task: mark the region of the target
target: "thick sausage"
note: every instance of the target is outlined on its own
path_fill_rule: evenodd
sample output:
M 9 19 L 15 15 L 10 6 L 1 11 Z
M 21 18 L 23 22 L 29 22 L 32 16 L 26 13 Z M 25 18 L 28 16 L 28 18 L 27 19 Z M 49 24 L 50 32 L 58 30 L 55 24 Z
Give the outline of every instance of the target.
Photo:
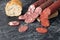
M 43 10 L 49 6 L 56 1 L 54 0 L 49 0 L 39 6 L 42 10 Z
M 33 12 L 37 6 L 38 6 L 47 1 L 48 0 L 38 0 L 38 1 L 34 3 L 29 6 L 28 11 L 29 11 Z
M 38 7 L 36 9 L 33 14 L 37 14 L 34 16 L 35 19 L 39 16 L 43 9 L 44 9 L 50 5 L 54 2 L 53 0 L 49 0 L 45 2 Z
M 29 12 L 32 12 L 30 14 L 32 14 L 37 6 L 41 5 L 42 3 L 46 2 L 47 0 L 39 0 L 36 2 L 30 5 L 27 12 L 29 11 Z M 29 14 L 29 13 L 28 13 Z
M 34 22 L 35 20 L 40 15 L 41 12 L 44 8 L 48 7 L 50 5 L 55 1 L 49 0 L 40 5 L 39 7 L 36 8 L 36 10 L 34 11 L 34 13 L 31 12 L 30 10 L 31 13 L 29 13 L 30 15 L 31 16 L 30 18 L 26 18 L 26 21 L 25 21 L 27 23 L 28 21 L 30 23 Z M 29 17 L 29 16 L 28 17 Z M 32 17 L 32 18 L 31 17 Z M 31 18 L 31 19 L 30 18 Z M 31 20 L 32 19 L 32 20 Z
M 52 5 L 51 5 L 45 9 L 43 11 L 40 16 L 41 24 L 46 27 L 48 27 L 50 24 L 48 18 L 48 17 L 60 7 L 60 0 L 55 1 Z

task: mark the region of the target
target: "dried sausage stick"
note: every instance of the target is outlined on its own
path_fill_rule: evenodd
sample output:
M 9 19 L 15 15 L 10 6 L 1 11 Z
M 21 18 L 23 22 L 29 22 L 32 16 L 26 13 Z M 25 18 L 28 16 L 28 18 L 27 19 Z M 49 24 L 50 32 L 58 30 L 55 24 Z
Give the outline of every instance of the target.
M 55 1 L 54 3 L 44 10 L 42 11 L 44 12 L 42 12 L 40 17 L 41 23 L 43 26 L 48 27 L 50 24 L 48 18 L 48 17 L 60 7 L 60 0 Z
M 39 7 L 37 7 L 34 13 L 30 13 L 30 15 L 31 17 L 29 18 L 29 15 L 28 18 L 25 20 L 26 23 L 31 23 L 34 22 L 36 18 L 39 16 L 42 10 L 52 4 L 55 1 L 49 0 L 39 6 Z M 30 12 L 31 12 L 31 11 Z M 31 19 L 30 19 L 31 18 Z
M 54 1 L 53 0 L 49 0 L 47 1 L 39 6 L 40 7 L 37 7 L 34 13 L 35 14 L 37 15 L 34 17 L 36 19 L 42 11 L 43 10 L 47 7 L 51 5 Z
M 48 0 L 38 0 L 38 1 L 34 3 L 29 6 L 28 11 L 34 12 L 32 11 L 36 10 L 34 9 L 43 3 L 47 1 Z

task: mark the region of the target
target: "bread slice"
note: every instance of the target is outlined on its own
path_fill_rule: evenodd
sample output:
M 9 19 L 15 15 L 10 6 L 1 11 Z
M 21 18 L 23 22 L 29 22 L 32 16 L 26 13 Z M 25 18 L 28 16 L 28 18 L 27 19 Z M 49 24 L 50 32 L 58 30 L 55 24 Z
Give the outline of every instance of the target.
M 9 1 L 6 5 L 5 9 L 7 17 L 8 16 L 12 16 L 10 17 L 17 16 L 21 15 L 22 11 L 22 2 L 18 0 L 13 0 Z

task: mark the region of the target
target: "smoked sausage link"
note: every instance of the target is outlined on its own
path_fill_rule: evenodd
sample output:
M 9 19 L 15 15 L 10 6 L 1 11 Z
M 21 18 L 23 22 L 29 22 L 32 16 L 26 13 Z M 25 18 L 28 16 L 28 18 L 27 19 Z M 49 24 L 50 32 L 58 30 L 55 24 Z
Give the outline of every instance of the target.
M 33 12 L 35 8 L 42 4 L 43 3 L 47 1 L 48 0 L 39 0 L 29 6 L 28 11 L 32 11 Z
M 52 5 L 51 5 L 45 9 L 43 11 L 41 14 L 40 18 L 41 22 L 42 25 L 46 27 L 48 27 L 50 24 L 48 18 L 48 17 L 60 7 L 60 0 L 55 1 Z

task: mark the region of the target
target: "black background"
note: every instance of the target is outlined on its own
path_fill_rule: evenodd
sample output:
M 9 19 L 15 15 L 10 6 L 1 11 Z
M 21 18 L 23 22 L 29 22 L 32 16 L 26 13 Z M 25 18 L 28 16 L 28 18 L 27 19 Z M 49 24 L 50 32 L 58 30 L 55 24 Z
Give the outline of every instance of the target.
M 0 0 L 0 40 L 60 40 L 60 15 L 57 16 L 57 17 L 50 20 L 51 24 L 49 28 L 48 29 L 48 33 L 44 34 L 37 33 L 35 30 L 35 28 L 40 26 L 41 27 L 40 23 L 36 21 L 30 24 L 28 24 L 29 28 L 26 32 L 22 33 L 19 33 L 18 30 L 18 26 L 16 27 L 12 27 L 8 25 L 8 22 L 12 20 L 17 20 L 14 18 L 8 18 L 5 14 L 5 10 L 4 12 L 5 9 L 4 8 L 6 4 L 9 0 Z M 22 14 L 24 14 L 27 10 L 28 6 L 36 1 L 37 0 L 21 0 L 23 3 L 23 9 Z M 20 21 L 20 24 L 23 25 L 25 24 L 24 21 Z M 60 12 L 59 11 L 59 13 L 60 13 Z

